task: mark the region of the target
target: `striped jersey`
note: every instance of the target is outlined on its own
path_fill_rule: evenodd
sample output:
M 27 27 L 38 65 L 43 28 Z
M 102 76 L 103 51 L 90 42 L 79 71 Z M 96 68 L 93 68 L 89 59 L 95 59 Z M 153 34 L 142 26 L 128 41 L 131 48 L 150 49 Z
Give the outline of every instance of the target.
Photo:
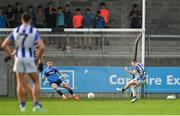
M 21 26 L 17 27 L 9 34 L 8 38 L 11 42 L 15 43 L 16 55 L 17 58 L 28 58 L 35 57 L 36 54 L 37 44 L 40 39 L 40 35 L 36 28 L 35 28 L 30 25 L 28 25 L 22 24 Z
M 145 78 L 145 74 L 144 65 L 140 63 L 138 63 L 135 65 L 135 69 L 137 72 L 139 77 L 144 80 Z

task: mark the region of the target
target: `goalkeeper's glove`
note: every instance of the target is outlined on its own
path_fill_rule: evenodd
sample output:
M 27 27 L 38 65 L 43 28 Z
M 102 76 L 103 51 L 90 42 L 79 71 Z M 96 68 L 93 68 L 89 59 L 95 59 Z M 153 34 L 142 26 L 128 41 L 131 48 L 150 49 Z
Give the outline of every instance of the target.
M 10 59 L 11 61 L 11 56 L 6 56 L 4 59 L 4 61 L 5 63 L 9 61 Z
M 39 63 L 38 66 L 39 73 L 40 72 L 44 71 L 43 70 L 43 63 Z
M 64 78 L 66 78 L 65 74 L 61 73 L 60 73 L 62 78 L 66 79 Z

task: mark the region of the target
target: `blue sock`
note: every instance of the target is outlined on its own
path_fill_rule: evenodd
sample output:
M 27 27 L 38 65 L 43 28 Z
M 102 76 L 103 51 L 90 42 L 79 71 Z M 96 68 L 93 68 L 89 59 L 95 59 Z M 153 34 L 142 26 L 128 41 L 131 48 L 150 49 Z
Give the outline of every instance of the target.
M 40 105 L 39 101 L 36 101 L 34 104 L 34 106 L 39 106 Z
M 25 107 L 26 103 L 23 101 L 19 104 L 23 107 Z
M 134 99 L 137 97 L 135 96 L 131 97 Z

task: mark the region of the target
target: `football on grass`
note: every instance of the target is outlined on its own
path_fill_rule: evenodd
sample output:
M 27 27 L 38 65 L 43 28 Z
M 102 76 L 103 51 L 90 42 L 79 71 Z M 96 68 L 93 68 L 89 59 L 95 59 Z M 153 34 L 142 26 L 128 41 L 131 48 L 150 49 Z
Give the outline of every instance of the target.
M 88 98 L 94 98 L 95 96 L 95 94 L 91 92 L 89 93 L 88 94 Z

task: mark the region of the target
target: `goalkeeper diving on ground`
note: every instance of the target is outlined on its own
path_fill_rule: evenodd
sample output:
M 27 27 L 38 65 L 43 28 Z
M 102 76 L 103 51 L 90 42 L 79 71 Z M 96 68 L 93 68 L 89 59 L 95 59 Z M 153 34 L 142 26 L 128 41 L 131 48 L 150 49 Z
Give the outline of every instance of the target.
M 128 72 L 130 74 L 135 75 L 135 78 L 129 81 L 124 87 L 120 88 L 116 88 L 116 90 L 122 93 L 124 93 L 128 88 L 132 88 L 131 89 L 133 95 L 132 98 L 131 103 L 135 103 L 133 102 L 137 101 L 136 88 L 140 86 L 146 82 L 146 78 L 145 74 L 144 65 L 138 62 L 136 61 L 138 60 L 133 59 L 129 62 L 131 62 L 131 65 L 135 68 L 132 70 L 128 70 L 128 68 L 126 67 L 124 68 L 126 72 Z
M 47 60 L 47 67 L 43 70 L 42 79 L 43 80 L 44 80 L 48 83 L 50 84 L 51 88 L 55 90 L 59 95 L 63 97 L 64 100 L 68 99 L 67 98 L 67 96 L 63 94 L 59 88 L 57 87 L 61 87 L 66 89 L 71 94 L 73 99 L 75 100 L 79 100 L 79 97 L 76 95 L 74 93 L 70 87 L 64 82 L 60 79 L 60 77 L 62 78 L 66 78 L 66 76 L 55 67 L 53 67 L 53 62 L 49 60 L 48 62 Z

